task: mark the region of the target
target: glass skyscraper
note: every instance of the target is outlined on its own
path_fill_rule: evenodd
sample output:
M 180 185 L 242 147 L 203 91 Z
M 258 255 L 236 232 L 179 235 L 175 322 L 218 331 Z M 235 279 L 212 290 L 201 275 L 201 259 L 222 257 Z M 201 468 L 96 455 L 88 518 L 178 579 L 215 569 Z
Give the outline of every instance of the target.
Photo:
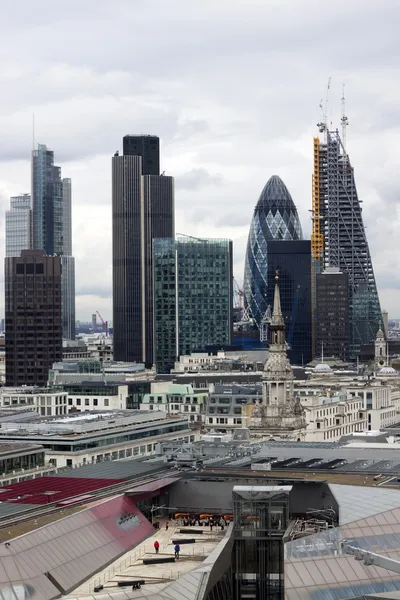
M 268 181 L 262 191 L 254 211 L 249 233 L 246 253 L 243 286 L 245 307 L 250 317 L 254 319 L 259 328 L 268 306 L 268 242 L 272 240 L 301 240 L 303 236 L 301 226 L 295 205 L 289 192 L 280 177 L 274 175 Z
M 71 199 L 71 179 L 67 178 L 61 179 L 61 168 L 54 165 L 54 152 L 48 149 L 46 145 L 38 144 L 37 149 L 32 151 L 32 248 L 44 250 L 48 256 L 58 255 L 62 257 L 62 313 L 63 335 L 64 339 L 75 339 L 75 263 L 72 254 Z
M 306 364 L 312 360 L 312 333 L 311 310 L 311 244 L 309 240 L 284 241 L 273 240 L 268 243 L 268 304 L 273 306 L 275 277 L 279 270 L 279 283 L 282 312 L 285 324 L 285 335 L 288 346 L 287 354 L 291 363 L 299 365 Z
M 316 342 L 316 334 L 318 327 L 318 308 L 316 296 L 316 276 L 328 267 L 335 267 L 348 275 L 349 293 L 349 319 L 350 335 L 349 352 L 350 358 L 354 358 L 359 354 L 361 345 L 372 342 L 375 338 L 382 317 L 371 257 L 362 217 L 362 210 L 356 187 L 353 168 L 348 154 L 337 131 L 328 131 L 325 125 L 321 124 L 320 129 L 324 134 L 324 141 L 314 137 L 313 203 L 312 208 L 313 230 L 311 240 L 313 262 L 313 319 L 314 351 Z
M 233 282 L 232 259 L 232 241 L 224 239 L 201 239 L 181 236 L 176 239 L 154 239 L 153 246 L 155 349 L 157 372 L 168 373 L 179 356 L 202 350 L 211 345 L 230 345 L 232 338 Z
M 29 249 L 32 247 L 32 206 L 30 193 L 10 198 L 10 209 L 6 211 L 5 219 L 6 257 L 19 257 L 22 250 Z

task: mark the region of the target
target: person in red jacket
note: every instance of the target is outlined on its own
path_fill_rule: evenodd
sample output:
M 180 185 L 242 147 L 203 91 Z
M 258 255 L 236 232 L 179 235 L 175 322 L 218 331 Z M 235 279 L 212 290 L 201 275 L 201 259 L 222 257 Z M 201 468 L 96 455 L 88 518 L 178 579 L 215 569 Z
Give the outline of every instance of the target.
M 169 524 L 168 520 L 165 525 L 166 529 L 167 530 L 168 530 Z
M 154 542 L 154 546 L 156 554 L 158 554 L 159 550 L 159 543 L 157 540 Z

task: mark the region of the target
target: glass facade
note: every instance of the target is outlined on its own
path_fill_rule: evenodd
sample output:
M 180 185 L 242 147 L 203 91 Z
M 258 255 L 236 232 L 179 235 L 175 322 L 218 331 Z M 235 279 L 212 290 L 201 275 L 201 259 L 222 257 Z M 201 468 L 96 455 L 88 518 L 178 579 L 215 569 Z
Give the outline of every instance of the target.
M 156 239 L 153 244 L 154 252 L 153 262 L 154 292 L 155 354 L 155 359 L 158 372 L 169 372 L 180 355 L 186 355 L 210 345 L 230 345 L 232 337 L 232 305 L 233 301 L 232 288 L 233 283 L 232 262 L 232 241 L 224 239 L 202 239 L 186 237 L 179 237 L 176 241 L 172 239 Z
M 48 256 L 62 256 L 62 306 L 63 338 L 68 339 L 75 339 L 75 264 L 72 255 L 71 200 L 71 179 L 67 178 L 61 179 L 61 168 L 54 165 L 54 152 L 48 149 L 45 145 L 39 144 L 37 150 L 32 150 L 32 248 L 44 250 Z
M 278 491 L 271 487 L 236 486 L 233 491 L 234 513 L 234 539 L 233 562 L 234 596 L 235 600 L 248 599 L 284 600 L 284 550 L 283 537 L 289 522 L 289 488 L 282 488 Z
M 276 271 L 279 270 L 279 284 L 282 314 L 285 322 L 285 335 L 288 346 L 287 356 L 292 364 L 306 364 L 312 360 L 312 333 L 311 310 L 311 241 L 303 240 L 301 241 L 272 241 L 268 243 L 268 304 L 273 305 L 274 286 Z
M 271 176 L 261 193 L 254 212 L 249 232 L 245 262 L 243 291 L 245 306 L 250 315 L 256 322 L 259 327 L 264 316 L 268 305 L 268 242 L 272 240 L 301 240 L 303 236 L 301 226 L 295 205 L 290 194 L 282 180 L 277 176 Z
M 323 244 L 321 250 L 314 250 L 314 273 L 322 272 L 325 267 L 337 267 L 341 272 L 349 274 L 349 318 L 350 338 L 349 351 L 351 359 L 359 354 L 361 345 L 374 341 L 382 318 L 378 293 L 369 248 L 362 217 L 362 210 L 355 183 L 354 172 L 349 156 L 343 146 L 338 131 L 326 131 L 326 139 L 322 144 L 318 138 L 314 138 L 314 170 L 313 223 L 320 223 Z
M 332 267 L 321 273 L 316 274 L 316 295 L 317 307 L 316 330 L 316 350 L 317 356 L 333 356 L 345 361 L 349 359 L 349 282 L 347 273 L 342 273 L 337 269 Z
M 5 212 L 5 220 L 6 228 L 5 232 L 6 236 L 6 256 L 11 257 L 19 257 L 22 250 L 31 248 L 32 240 L 32 206 L 30 193 L 19 196 L 10 198 L 10 209 Z

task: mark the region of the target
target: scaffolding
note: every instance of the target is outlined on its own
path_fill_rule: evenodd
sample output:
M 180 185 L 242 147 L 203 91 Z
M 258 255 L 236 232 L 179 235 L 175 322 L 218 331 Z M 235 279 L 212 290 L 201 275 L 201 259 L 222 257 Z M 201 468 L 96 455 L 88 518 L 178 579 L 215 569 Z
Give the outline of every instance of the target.
M 362 218 L 361 202 L 358 197 L 354 176 L 354 171 L 344 147 L 338 131 L 325 130 L 324 143 L 320 142 L 319 138 L 314 138 L 314 163 L 312 215 L 313 231 L 311 243 L 312 249 L 313 279 L 313 337 L 315 341 L 316 313 L 315 280 L 316 274 L 328 266 L 335 267 L 348 274 L 349 284 L 350 357 L 354 358 L 360 351 L 360 346 L 374 340 L 378 329 L 381 312 L 371 258 Z

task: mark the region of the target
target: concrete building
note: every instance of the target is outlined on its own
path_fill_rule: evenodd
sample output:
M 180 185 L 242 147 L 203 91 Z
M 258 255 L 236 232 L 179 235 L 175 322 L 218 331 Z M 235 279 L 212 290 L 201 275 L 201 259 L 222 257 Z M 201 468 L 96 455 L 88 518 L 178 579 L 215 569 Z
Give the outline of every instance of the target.
M 108 410 L 124 410 L 131 408 L 128 401 L 129 397 L 128 385 L 104 381 L 92 382 L 84 380 L 80 383 L 63 384 L 63 389 L 67 395 L 68 412 L 88 412 Z
M 24 386 L 22 387 L 4 387 L 0 388 L 0 406 L 2 410 L 34 410 L 42 416 L 47 416 L 51 417 L 65 415 L 69 412 L 67 397 L 67 393 L 60 388 L 51 389 L 46 387 L 45 388 Z
M 30 443 L 42 445 L 46 453 L 46 461 L 56 467 L 74 467 L 80 465 L 105 461 L 119 460 L 131 457 L 152 455 L 158 442 L 165 440 L 183 440 L 189 443 L 197 440 L 200 434 L 189 429 L 187 418 L 169 417 L 161 411 L 122 411 L 93 412 L 49 418 L 32 414 L 13 419 L 0 419 L 0 441 L 11 443 L 29 440 Z
M 221 371 L 228 372 L 245 371 L 262 372 L 264 364 L 268 356 L 268 352 L 266 349 L 258 350 L 234 351 L 220 350 L 215 353 L 207 352 L 193 352 L 188 355 L 181 355 L 175 363 L 171 373 L 175 374 L 188 372 Z
M 5 257 L 5 312 L 6 342 L 6 386 L 33 385 L 43 386 L 47 384 L 48 373 L 54 362 L 61 360 L 62 342 L 61 301 L 61 258 L 56 256 L 46 256 L 43 250 L 23 250 L 20 257 Z
M 205 415 L 205 424 L 207 428 L 229 433 L 235 429 L 249 426 L 253 408 L 255 404 L 259 403 L 262 399 L 262 388 L 261 383 L 253 386 L 227 385 L 216 385 L 211 387 Z
M 187 418 L 190 423 L 204 423 L 206 410 L 208 399 L 208 393 L 202 392 L 195 392 L 191 385 L 169 384 L 167 393 L 150 393 L 145 395 L 139 407 L 143 410 L 160 410 L 165 412 L 169 415 L 179 415 Z

